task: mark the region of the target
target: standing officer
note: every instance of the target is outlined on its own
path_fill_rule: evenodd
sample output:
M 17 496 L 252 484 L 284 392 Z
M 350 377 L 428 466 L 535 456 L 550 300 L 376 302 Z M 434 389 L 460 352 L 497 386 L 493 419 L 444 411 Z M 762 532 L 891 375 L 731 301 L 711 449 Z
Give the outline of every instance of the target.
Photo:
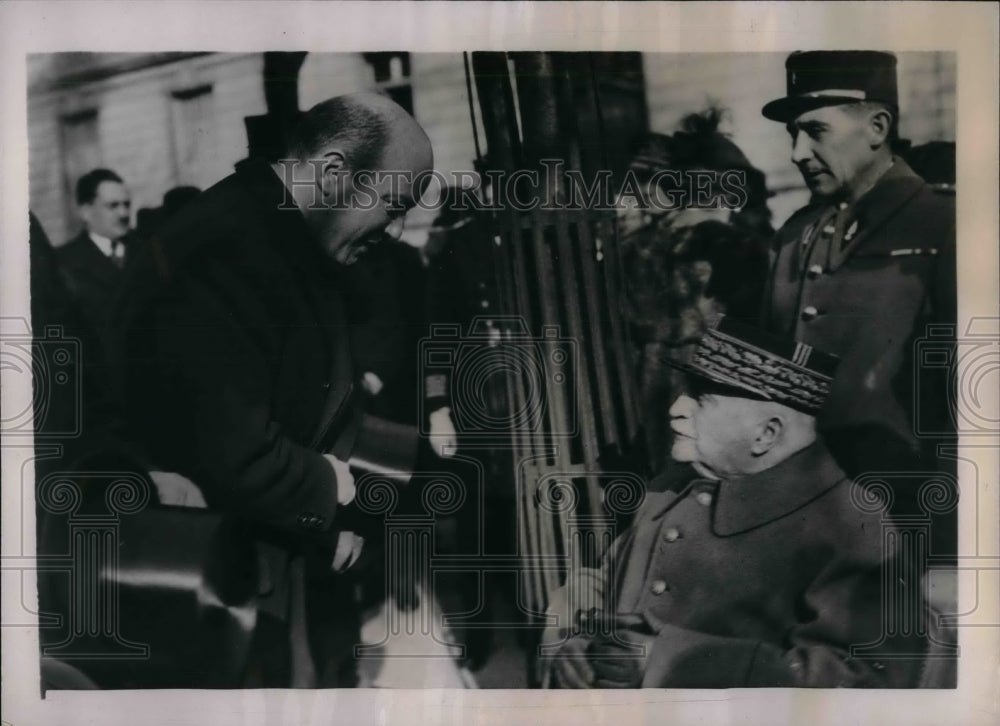
M 899 117 L 895 55 L 876 51 L 814 51 L 793 53 L 787 60 L 787 96 L 764 105 L 762 114 L 785 125 L 792 140 L 792 158 L 813 195 L 810 203 L 793 215 L 777 234 L 764 306 L 764 327 L 842 357 L 827 403 L 817 421 L 839 464 L 854 478 L 869 472 L 900 472 L 907 485 L 895 489 L 897 510 L 912 509 L 918 488 L 907 472 L 933 472 L 940 468 L 930 442 L 920 438 L 917 423 L 934 421 L 934 430 L 948 430 L 947 378 L 915 367 L 915 346 L 933 323 L 955 324 L 955 207 L 953 195 L 932 189 L 894 152 Z

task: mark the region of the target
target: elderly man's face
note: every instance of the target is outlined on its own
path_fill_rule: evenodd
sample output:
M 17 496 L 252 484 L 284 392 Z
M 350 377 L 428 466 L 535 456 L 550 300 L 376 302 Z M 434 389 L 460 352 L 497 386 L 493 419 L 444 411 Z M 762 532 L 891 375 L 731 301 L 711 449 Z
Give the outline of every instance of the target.
M 80 210 L 88 231 L 112 240 L 117 240 L 124 236 L 129 230 L 131 207 L 131 200 L 128 190 L 123 184 L 113 181 L 104 181 L 97 187 L 95 199 L 89 204 L 82 205 Z
M 414 187 L 414 181 L 433 167 L 433 157 L 429 142 L 415 123 L 410 127 L 396 130 L 382 154 L 381 173 L 367 173 L 364 179 L 347 175 L 340 177 L 337 183 L 344 183 L 345 187 L 337 190 L 337 209 L 319 211 L 313 218 L 317 219 L 325 249 L 336 261 L 344 265 L 351 265 L 367 250 L 387 236 L 398 240 L 403 231 L 405 214 L 415 205 L 424 189 Z M 423 180 L 430 179 L 424 174 Z
M 674 434 L 671 455 L 675 461 L 696 464 L 714 475 L 719 476 L 742 473 L 745 469 L 744 463 L 751 457 L 750 450 L 761 419 L 755 410 L 756 402 L 749 399 L 715 393 L 700 393 L 696 397 L 681 395 L 670 408 L 671 429 Z
M 874 163 L 875 155 L 872 144 L 870 123 L 865 114 L 853 112 L 848 105 L 822 107 L 802 114 L 788 124 L 788 130 L 793 143 L 792 160 L 798 168 L 811 192 L 820 196 L 831 196 L 841 192 L 853 190 L 857 182 Z

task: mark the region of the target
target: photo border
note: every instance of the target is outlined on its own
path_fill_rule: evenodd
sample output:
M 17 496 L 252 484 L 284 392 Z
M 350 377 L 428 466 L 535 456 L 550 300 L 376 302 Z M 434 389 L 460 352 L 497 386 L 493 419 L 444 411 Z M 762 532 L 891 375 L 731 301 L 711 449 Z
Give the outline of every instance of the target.
M 112 2 L 8 2 L 0 6 L 0 156 L 3 165 L 0 192 L 0 335 L 29 317 L 28 266 L 28 180 L 25 54 L 60 51 L 221 51 L 299 50 L 341 52 L 391 49 L 415 52 L 478 50 L 571 50 L 667 52 L 787 52 L 800 49 L 868 47 L 889 50 L 937 50 L 957 52 L 957 181 L 959 329 L 976 317 L 997 317 L 998 228 L 997 5 L 985 3 L 456 3 L 175 2 L 144 3 Z M 963 435 L 960 451 L 978 467 L 979 512 L 971 511 L 968 497 L 959 506 L 960 554 L 973 552 L 987 563 L 976 574 L 980 586 L 960 577 L 960 612 L 976 607 L 986 627 L 960 628 L 959 686 L 953 691 L 847 691 L 786 689 L 598 691 L 512 691 L 398 690 L 99 691 L 89 692 L 50 691 L 45 700 L 39 698 L 38 630 L 28 627 L 2 627 L 3 722 L 14 724 L 188 724 L 341 723 L 544 724 L 623 723 L 844 723 L 968 724 L 995 723 L 1000 713 L 997 655 L 1000 651 L 999 601 L 997 449 Z M 33 452 L 21 442 L 4 440 L 2 450 L 3 559 L 30 558 L 35 543 L 33 491 L 16 486 Z M 3 408 L 30 406 L 31 390 L 7 385 L 14 375 L 2 371 Z M 3 587 L 3 621 L 23 608 L 17 588 Z M 23 593 L 35 592 L 35 576 L 29 567 L 22 575 Z M 969 542 L 969 532 L 978 532 L 979 542 Z

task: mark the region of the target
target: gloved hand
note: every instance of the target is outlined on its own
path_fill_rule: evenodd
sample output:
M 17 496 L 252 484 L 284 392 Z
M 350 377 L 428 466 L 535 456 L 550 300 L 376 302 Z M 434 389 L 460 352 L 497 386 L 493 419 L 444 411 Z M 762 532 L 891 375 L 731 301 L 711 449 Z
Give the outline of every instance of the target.
M 378 375 L 370 371 L 363 374 L 362 379 L 362 387 L 372 396 L 377 396 L 383 388 L 384 384 Z
M 589 640 L 582 636 L 574 636 L 568 640 L 552 658 L 551 664 L 552 684 L 555 688 L 570 689 L 586 689 L 595 687 L 595 673 L 588 660 L 587 652 Z
M 585 645 L 589 634 L 581 631 L 580 624 L 583 611 L 595 611 L 597 605 L 603 602 L 604 582 L 603 571 L 591 568 L 574 568 L 567 576 L 567 583 L 551 592 L 547 612 L 551 623 L 542 633 L 540 655 L 536 666 L 543 688 L 562 687 L 555 680 L 555 661 L 561 657 L 562 648 L 569 644 L 565 641 L 573 636 L 580 636 Z M 572 644 L 566 654 L 572 656 L 576 647 Z
M 334 471 L 336 477 L 337 487 L 337 503 L 342 506 L 350 504 L 354 499 L 356 495 L 355 479 L 348 463 L 341 460 L 332 454 L 325 454 L 323 455 Z
M 450 408 L 444 407 L 432 412 L 429 417 L 430 433 L 430 442 L 433 450 L 439 457 L 448 458 L 454 456 L 457 443 L 457 437 L 455 427 L 450 415 Z
M 334 572 L 341 573 L 351 568 L 357 561 L 360 557 L 364 543 L 364 538 L 350 531 L 341 531 L 338 535 L 338 539 L 331 567 Z
M 613 635 L 604 635 L 593 638 L 589 643 L 587 650 L 587 658 L 594 675 L 594 688 L 640 688 L 647 662 L 655 640 L 655 635 L 624 628 L 616 629 Z

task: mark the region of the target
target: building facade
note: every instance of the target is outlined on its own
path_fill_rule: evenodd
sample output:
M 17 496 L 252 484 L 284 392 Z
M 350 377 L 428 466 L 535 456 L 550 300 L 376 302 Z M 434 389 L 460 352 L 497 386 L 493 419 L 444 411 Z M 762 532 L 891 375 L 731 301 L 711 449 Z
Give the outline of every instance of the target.
M 28 115 L 31 207 L 56 245 L 68 240 L 80 227 L 72 194 L 78 177 L 99 165 L 119 172 L 133 192 L 133 209 L 159 207 L 165 191 L 184 184 L 204 188 L 223 178 L 248 153 L 244 117 L 265 113 L 262 53 L 162 53 L 142 54 L 62 53 L 29 57 Z M 790 160 L 790 144 L 784 129 L 760 116 L 762 102 L 784 94 L 784 54 L 650 54 L 641 57 L 650 130 L 670 134 L 683 116 L 715 102 L 729 110 L 725 129 L 754 165 L 766 172 L 775 224 L 779 225 L 808 198 L 800 177 Z M 310 53 L 299 74 L 299 99 L 301 109 L 339 93 L 380 88 L 410 106 L 433 143 L 436 169 L 450 179 L 452 171 L 471 171 L 476 154 L 462 54 L 362 54 Z M 955 64 L 954 53 L 899 53 L 901 135 L 917 144 L 955 140 Z M 408 241 L 420 245 L 433 212 L 415 210 L 409 222 Z

